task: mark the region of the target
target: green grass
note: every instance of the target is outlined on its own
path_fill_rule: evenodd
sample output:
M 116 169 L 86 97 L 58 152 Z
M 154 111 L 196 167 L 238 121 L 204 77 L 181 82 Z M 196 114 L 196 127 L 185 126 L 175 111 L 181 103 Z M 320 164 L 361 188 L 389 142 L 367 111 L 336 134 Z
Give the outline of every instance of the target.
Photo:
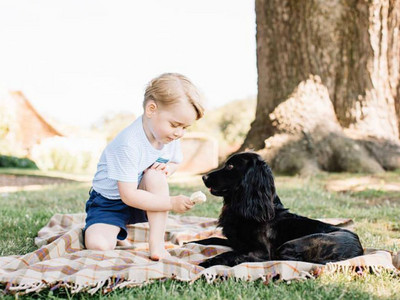
M 323 275 L 316 279 L 289 283 L 281 282 L 265 283 L 261 281 L 249 282 L 230 280 L 219 281 L 213 284 L 207 284 L 205 280 L 199 280 L 192 284 L 168 280 L 149 284 L 142 287 L 127 288 L 103 295 L 99 292 L 92 296 L 85 293 L 73 295 L 66 289 L 60 289 L 53 292 L 46 290 L 36 294 L 28 294 L 27 298 L 53 299 L 66 298 L 87 299 L 92 298 L 129 299 L 133 298 L 144 299 L 265 299 L 269 298 L 284 299 L 400 299 L 400 279 L 387 274 L 356 277 L 342 274 Z M 328 217 L 351 218 L 355 221 L 354 230 L 359 234 L 364 247 L 385 249 L 392 251 L 400 251 L 400 206 L 399 193 L 376 190 L 368 190 L 361 192 L 338 193 L 326 191 L 324 187 L 330 179 L 350 178 L 350 174 L 339 174 L 325 175 L 310 178 L 288 177 L 276 177 L 277 190 L 283 203 L 294 212 L 314 218 Z M 26 191 L 0 194 L 0 255 L 24 254 L 36 249 L 33 241 L 39 229 L 44 226 L 54 213 L 74 213 L 83 212 L 88 193 L 89 185 L 85 183 L 71 183 L 36 191 Z M 222 205 L 221 199 L 209 195 L 206 189 L 198 178 L 184 183 L 171 182 L 171 194 L 189 194 L 197 190 L 202 190 L 207 194 L 208 200 L 205 204 L 199 205 L 186 214 L 202 216 L 217 217 Z M 387 173 L 387 178 L 398 178 L 398 173 Z M 15 296 L 5 295 L 4 299 L 11 299 Z

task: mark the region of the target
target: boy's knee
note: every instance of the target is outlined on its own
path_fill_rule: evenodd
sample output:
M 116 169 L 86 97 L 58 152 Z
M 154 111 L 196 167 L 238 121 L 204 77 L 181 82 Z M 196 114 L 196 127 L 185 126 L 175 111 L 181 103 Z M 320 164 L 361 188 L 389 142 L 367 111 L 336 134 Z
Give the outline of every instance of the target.
M 149 189 L 165 186 L 167 186 L 167 179 L 165 174 L 160 171 L 149 169 L 144 174 L 141 182 L 146 188 L 146 190 Z

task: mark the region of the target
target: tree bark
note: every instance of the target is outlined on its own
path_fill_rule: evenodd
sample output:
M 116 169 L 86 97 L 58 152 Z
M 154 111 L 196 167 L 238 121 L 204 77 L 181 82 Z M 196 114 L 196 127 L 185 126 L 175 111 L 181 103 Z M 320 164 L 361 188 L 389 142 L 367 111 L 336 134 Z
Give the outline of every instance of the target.
M 264 155 L 285 172 L 298 172 L 304 169 L 318 169 L 340 171 L 369 171 L 373 172 L 400 167 L 400 149 L 399 145 L 400 117 L 400 0 L 256 0 L 257 36 L 258 98 L 255 119 L 241 149 L 263 150 Z M 284 167 L 278 162 L 288 158 L 285 153 L 298 153 L 297 162 Z M 337 144 L 359 150 L 352 154 L 338 155 Z M 389 148 L 393 158 L 389 161 L 381 158 Z M 308 148 L 298 147 L 307 144 Z

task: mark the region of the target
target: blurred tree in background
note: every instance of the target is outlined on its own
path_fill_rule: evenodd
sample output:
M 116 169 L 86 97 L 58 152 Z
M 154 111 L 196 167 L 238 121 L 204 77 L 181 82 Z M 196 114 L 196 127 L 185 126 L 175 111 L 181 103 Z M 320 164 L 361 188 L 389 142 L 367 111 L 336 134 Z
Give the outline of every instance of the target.
M 236 100 L 217 108 L 210 110 L 206 110 L 205 115 L 203 118 L 196 122 L 189 128 L 188 132 L 198 131 L 203 132 L 217 139 L 219 146 L 219 152 L 220 160 L 224 160 L 226 156 L 238 149 L 243 142 L 246 135 L 250 128 L 250 124 L 254 120 L 256 104 L 256 99 L 248 98 L 249 99 Z
M 136 119 L 135 115 L 131 113 L 117 112 L 119 113 L 111 113 L 104 116 L 92 126 L 92 130 L 98 131 L 105 136 L 108 142 L 112 140 L 117 134 L 130 124 Z

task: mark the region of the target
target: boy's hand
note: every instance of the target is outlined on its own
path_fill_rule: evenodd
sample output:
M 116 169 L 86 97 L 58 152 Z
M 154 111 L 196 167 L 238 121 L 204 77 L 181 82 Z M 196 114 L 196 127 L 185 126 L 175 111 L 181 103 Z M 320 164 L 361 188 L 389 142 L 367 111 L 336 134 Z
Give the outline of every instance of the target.
M 194 205 L 190 199 L 189 197 L 182 195 L 178 195 L 180 196 L 176 196 L 170 197 L 170 199 L 172 207 L 172 211 L 176 212 L 177 213 L 183 213 L 192 208 Z
M 157 170 L 163 172 L 167 177 L 170 173 L 169 169 L 168 164 L 156 162 L 146 170 L 150 169 Z M 146 171 L 145 169 L 144 173 Z

